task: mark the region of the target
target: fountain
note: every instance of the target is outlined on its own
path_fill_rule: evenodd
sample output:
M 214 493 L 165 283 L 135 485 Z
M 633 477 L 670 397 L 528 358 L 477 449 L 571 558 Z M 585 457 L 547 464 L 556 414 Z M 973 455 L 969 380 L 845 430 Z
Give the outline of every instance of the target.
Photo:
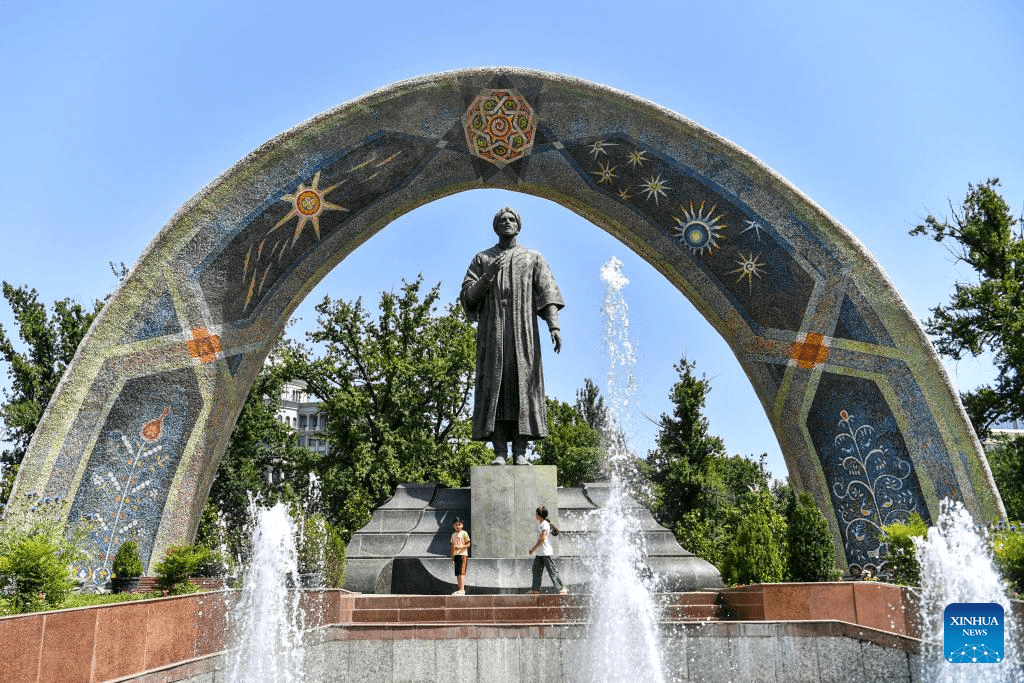
M 234 641 L 227 655 L 227 680 L 233 683 L 288 682 L 305 680 L 304 671 L 305 650 L 302 642 L 303 616 L 299 603 L 300 591 L 290 589 L 289 585 L 298 573 L 297 554 L 295 541 L 296 529 L 286 504 L 280 502 L 267 510 L 251 505 L 251 516 L 254 521 L 252 558 L 245 575 L 242 593 L 232 613 Z
M 604 338 L 609 359 L 608 396 L 611 410 L 604 439 L 610 483 L 605 504 L 593 513 L 598 516 L 600 529 L 591 562 L 593 598 L 587 632 L 586 666 L 580 674 L 589 682 L 627 680 L 664 681 L 657 610 L 653 597 L 653 576 L 641 570 L 645 565 L 644 534 L 638 532 L 640 525 L 625 502 L 627 498 L 625 482 L 633 461 L 620 428 L 628 423 L 630 399 L 635 387 L 632 371 L 635 364 L 635 356 L 629 334 L 628 310 L 622 290 L 630 282 L 621 272 L 622 262 L 613 257 L 602 267 L 601 276 L 606 288 L 602 310 L 604 322 Z
M 923 645 L 921 663 L 923 680 L 949 682 L 969 681 L 998 682 L 1024 680 L 1024 667 L 1020 661 L 1017 628 L 1012 609 L 999 573 L 993 563 L 986 540 L 976 531 L 974 521 L 961 503 L 946 499 L 941 502 L 939 516 L 935 526 L 929 529 L 927 538 L 915 540 L 917 556 L 921 566 L 922 580 L 920 607 Z M 998 655 L 1001 660 L 997 663 L 952 663 L 943 651 L 945 607 L 953 603 L 997 603 L 1003 607 L 1005 652 Z

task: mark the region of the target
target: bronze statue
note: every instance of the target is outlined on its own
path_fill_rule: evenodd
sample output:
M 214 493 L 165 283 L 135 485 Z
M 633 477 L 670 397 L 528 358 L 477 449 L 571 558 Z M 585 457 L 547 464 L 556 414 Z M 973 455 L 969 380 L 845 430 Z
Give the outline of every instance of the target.
M 542 255 L 516 243 L 522 224 L 518 213 L 507 207 L 500 210 L 492 220 L 499 243 L 473 257 L 462 284 L 460 301 L 470 320 L 477 323 L 476 350 L 476 376 L 472 439 L 480 441 L 491 441 L 496 455 L 491 465 L 505 465 L 510 440 L 515 464 L 528 465 L 525 454 L 529 441 L 544 438 L 547 434 L 546 410 L 538 316 L 546 320 L 555 352 L 559 353 L 562 345 L 557 312 L 565 306 L 558 287 Z

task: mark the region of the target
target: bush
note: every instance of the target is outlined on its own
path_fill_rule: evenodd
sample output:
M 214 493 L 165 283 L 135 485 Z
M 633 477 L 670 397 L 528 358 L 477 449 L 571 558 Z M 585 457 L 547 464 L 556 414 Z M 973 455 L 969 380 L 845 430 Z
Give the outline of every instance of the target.
M 780 582 L 783 576 L 782 550 L 779 546 L 767 515 L 759 508 L 750 511 L 740 524 L 735 538 L 727 550 L 721 568 L 723 579 L 731 585 L 740 584 Z
M 790 515 L 787 535 L 790 552 L 788 560 L 789 578 L 794 581 L 827 581 L 839 579 L 841 573 L 835 563 L 835 548 L 825 518 L 809 493 L 803 492 L 793 503 Z
M 893 523 L 882 527 L 884 552 L 882 569 L 885 576 L 894 582 L 902 585 L 919 586 L 921 581 L 921 569 L 916 554 L 913 538 L 925 538 L 929 529 L 918 513 L 911 513 L 906 523 Z
M 199 588 L 189 580 L 208 559 L 211 551 L 207 548 L 201 546 L 181 545 L 168 548 L 166 555 L 155 567 L 155 572 L 158 578 L 157 584 L 160 589 L 170 595 L 176 595 L 196 592 Z
M 996 532 L 993 538 L 993 550 L 996 563 L 1009 586 L 1011 591 L 1019 595 L 1024 592 L 1024 532 L 1010 531 Z
M 10 608 L 13 613 L 24 613 L 60 607 L 75 585 L 70 565 L 84 557 L 76 544 L 77 536 L 67 539 L 53 524 L 37 523 L 25 531 L 8 527 L 0 540 L 0 583 L 9 586 L 11 591 Z
M 112 572 L 114 577 L 119 579 L 141 577 L 144 570 L 137 543 L 134 541 L 126 541 L 121 545 L 116 554 L 112 566 Z
M 227 555 L 221 552 L 203 547 L 206 552 L 202 559 L 196 568 L 192 575 L 203 577 L 224 577 L 230 574 L 233 563 Z

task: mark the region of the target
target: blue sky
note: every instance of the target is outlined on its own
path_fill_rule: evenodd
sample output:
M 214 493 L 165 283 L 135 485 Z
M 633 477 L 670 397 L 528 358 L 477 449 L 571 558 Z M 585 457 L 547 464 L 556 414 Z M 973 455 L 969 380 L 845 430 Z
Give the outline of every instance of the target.
M 568 74 L 627 91 L 680 113 L 744 148 L 799 188 L 857 236 L 874 255 L 919 319 L 948 297 L 954 282 L 973 277 L 933 241 L 906 234 L 928 212 L 948 212 L 947 200 L 959 204 L 969 184 L 998 175 L 1015 214 L 1024 208 L 1023 48 L 1019 38 L 1024 6 L 1012 1 L 975 4 L 948 2 L 676 2 L 641 3 L 460 4 L 443 11 L 438 3 L 265 3 L 261 2 L 33 3 L 0 2 L 0 207 L 0 279 L 37 288 L 43 300 L 103 298 L 116 284 L 107 262 L 133 263 L 178 207 L 258 145 L 324 110 L 406 78 L 463 67 L 508 65 Z M 638 362 L 631 439 L 641 453 L 651 447 L 657 416 L 666 411 L 673 364 L 685 353 L 713 381 L 706 414 L 732 454 L 768 453 L 771 470 L 784 476 L 785 464 L 763 411 L 731 351 L 691 305 L 653 269 L 604 232 L 552 202 L 505 192 L 473 191 L 430 204 L 398 219 L 339 265 L 297 311 L 296 334 L 313 323 L 312 305 L 324 296 L 376 300 L 377 293 L 421 272 L 451 300 L 472 254 L 491 243 L 490 218 L 501 205 L 515 205 L 525 218 L 521 242 L 545 253 L 568 301 L 562 320 L 565 349 L 559 357 L 547 354 L 548 393 L 570 402 L 587 375 L 603 385 L 608 366 L 600 339 L 601 264 L 616 255 L 623 263 Z M 954 384 L 964 391 L 992 377 L 985 361 L 948 365 Z M 0 324 L 13 331 L 10 311 L 0 303 Z

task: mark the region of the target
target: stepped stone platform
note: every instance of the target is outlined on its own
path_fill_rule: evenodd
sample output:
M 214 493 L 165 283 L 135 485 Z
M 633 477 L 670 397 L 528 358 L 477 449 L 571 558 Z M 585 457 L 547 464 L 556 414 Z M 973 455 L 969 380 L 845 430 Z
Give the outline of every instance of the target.
M 470 487 L 448 488 L 430 484 L 400 484 L 393 497 L 375 510 L 369 523 L 353 535 L 348 547 L 344 589 L 366 594 L 411 594 L 444 595 L 456 590 L 449 550 L 449 541 L 455 516 L 461 517 L 473 541 L 466 579 L 466 591 L 468 595 L 522 593 L 530 588 L 532 560 L 526 553 L 530 543 L 525 541 L 527 532 L 533 535 L 532 511 L 535 504 L 525 494 L 539 496 L 538 501 L 557 499 L 557 510 L 552 508 L 550 519 L 561 531 L 552 539 L 562 580 L 572 593 L 589 592 L 590 570 L 587 563 L 597 554 L 598 524 L 596 512 L 607 501 L 609 484 L 589 483 L 580 488 L 554 488 L 553 467 L 480 468 L 493 480 L 495 474 L 513 479 L 489 505 L 481 505 L 479 491 L 475 497 Z M 645 563 L 660 580 L 659 590 L 666 592 L 688 592 L 723 588 L 720 573 L 709 563 L 680 547 L 671 531 L 659 525 L 645 508 L 627 497 L 624 508 L 636 521 L 646 549 Z M 535 482 L 519 483 L 523 478 L 546 479 L 551 469 L 551 494 L 536 494 Z M 509 526 L 508 535 L 515 540 L 509 543 L 487 525 L 497 518 Z M 501 505 L 514 510 L 516 529 Z M 519 492 L 508 492 L 519 485 Z
M 495 595 L 439 596 L 416 595 L 400 596 L 354 596 L 352 602 L 351 625 L 376 626 L 403 624 L 565 624 L 586 623 L 591 595 L 528 595 Z M 716 591 L 665 594 L 657 595 L 657 603 L 662 621 L 683 623 L 721 620 L 726 614 Z

